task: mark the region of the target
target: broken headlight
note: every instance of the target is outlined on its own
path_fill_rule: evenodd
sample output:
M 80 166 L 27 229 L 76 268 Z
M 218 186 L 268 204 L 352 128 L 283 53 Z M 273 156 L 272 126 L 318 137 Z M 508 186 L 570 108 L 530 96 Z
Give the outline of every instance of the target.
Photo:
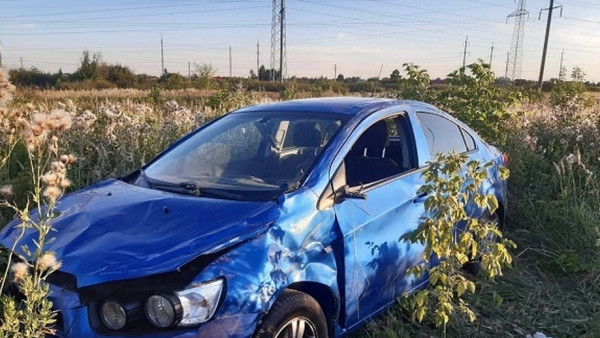
M 221 297 L 223 286 L 223 279 L 217 279 L 210 282 L 192 286 L 184 290 L 176 292 L 172 294 L 162 294 L 154 295 L 148 298 L 145 304 L 145 313 L 148 320 L 155 326 L 161 328 L 171 327 L 176 325 L 183 326 L 197 325 L 208 321 L 215 313 Z

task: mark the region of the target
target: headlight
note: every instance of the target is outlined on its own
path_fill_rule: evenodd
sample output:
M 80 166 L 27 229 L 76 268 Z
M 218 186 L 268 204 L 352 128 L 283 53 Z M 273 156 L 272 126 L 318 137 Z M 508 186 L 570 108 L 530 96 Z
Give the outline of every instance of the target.
M 147 299 L 145 306 L 145 314 L 149 321 L 155 326 L 160 328 L 164 328 L 176 325 L 185 326 L 201 324 L 209 320 L 215 314 L 222 293 L 223 283 L 223 279 L 218 279 L 213 281 L 193 286 L 187 289 L 176 292 L 172 295 L 154 295 Z
M 199 324 L 208 321 L 215 313 L 221 296 L 223 285 L 223 279 L 218 279 L 213 281 L 189 288 L 185 290 L 176 293 L 181 303 L 183 313 L 180 325 L 185 326 Z
M 181 318 L 182 311 L 180 302 L 177 297 L 170 295 L 155 295 L 148 298 L 145 305 L 145 313 L 148 320 L 155 326 L 161 328 L 166 328 L 175 325 Z
M 124 308 L 118 303 L 114 301 L 105 301 L 101 307 L 101 319 L 104 325 L 108 328 L 112 330 L 119 330 L 126 326 L 127 320 L 127 316 Z

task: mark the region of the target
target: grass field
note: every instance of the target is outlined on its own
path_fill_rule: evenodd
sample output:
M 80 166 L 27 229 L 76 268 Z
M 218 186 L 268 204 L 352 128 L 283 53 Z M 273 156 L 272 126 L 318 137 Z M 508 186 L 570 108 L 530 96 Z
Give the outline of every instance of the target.
M 510 120 L 503 126 L 501 147 L 509 154 L 511 174 L 509 181 L 509 210 L 505 234 L 519 245 L 513 252 L 514 258 L 513 268 L 494 281 L 480 280 L 476 294 L 467 298 L 479 317 L 473 324 L 459 316 L 452 319 L 448 328 L 448 337 L 520 337 L 538 332 L 555 337 L 600 337 L 600 255 L 597 250 L 600 237 L 600 131 L 600 107 L 597 97 L 580 101 L 586 94 L 566 98 L 562 103 L 553 102 L 544 96 L 533 99 L 523 99 L 510 107 Z M 167 145 L 203 123 L 232 109 L 249 104 L 278 100 L 278 95 L 252 92 L 239 88 L 228 91 L 187 90 L 171 91 L 112 90 L 98 91 L 17 91 L 7 110 L 26 119 L 39 112 L 59 111 L 71 115 L 74 124 L 60 136 L 60 146 L 79 157 L 70 172 L 71 191 L 106 178 L 122 175 L 147 162 Z M 353 337 L 420 337 L 441 336 L 441 331 L 430 324 L 416 324 L 402 308 L 400 299 L 398 304 L 357 332 Z M 23 166 L 26 156 L 25 143 L 18 143 L 4 167 L 0 167 L 0 185 L 11 184 L 16 203 L 24 203 L 31 188 L 27 173 Z M 0 211 L 0 225 L 5 225 L 13 215 L 6 209 Z

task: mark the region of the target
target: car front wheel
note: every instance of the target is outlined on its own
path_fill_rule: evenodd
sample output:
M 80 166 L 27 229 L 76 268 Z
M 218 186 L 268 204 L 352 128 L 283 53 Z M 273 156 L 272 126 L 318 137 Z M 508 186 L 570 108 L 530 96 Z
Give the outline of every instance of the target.
M 294 290 L 288 289 L 283 291 L 272 307 L 259 324 L 255 337 L 258 338 L 328 338 L 327 324 L 324 313 L 318 302 L 308 294 Z

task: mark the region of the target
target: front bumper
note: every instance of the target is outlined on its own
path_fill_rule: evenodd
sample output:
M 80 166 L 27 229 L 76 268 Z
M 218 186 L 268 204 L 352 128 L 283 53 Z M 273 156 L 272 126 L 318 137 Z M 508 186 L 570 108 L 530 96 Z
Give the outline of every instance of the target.
M 95 333 L 89 324 L 88 311 L 86 306 L 80 304 L 78 295 L 76 293 L 50 285 L 50 295 L 49 299 L 52 301 L 54 309 L 58 311 L 57 322 L 55 326 L 55 337 L 109 337 L 113 338 L 120 337 L 132 337 L 130 336 L 120 336 L 117 334 L 108 336 Z M 158 333 L 143 335 L 143 337 L 209 337 L 214 338 L 237 337 L 241 338 L 249 337 L 253 335 L 255 328 L 262 313 L 252 313 L 248 314 L 242 314 L 218 316 L 206 323 L 198 327 L 190 328 L 189 330 L 173 332 L 168 330 Z

